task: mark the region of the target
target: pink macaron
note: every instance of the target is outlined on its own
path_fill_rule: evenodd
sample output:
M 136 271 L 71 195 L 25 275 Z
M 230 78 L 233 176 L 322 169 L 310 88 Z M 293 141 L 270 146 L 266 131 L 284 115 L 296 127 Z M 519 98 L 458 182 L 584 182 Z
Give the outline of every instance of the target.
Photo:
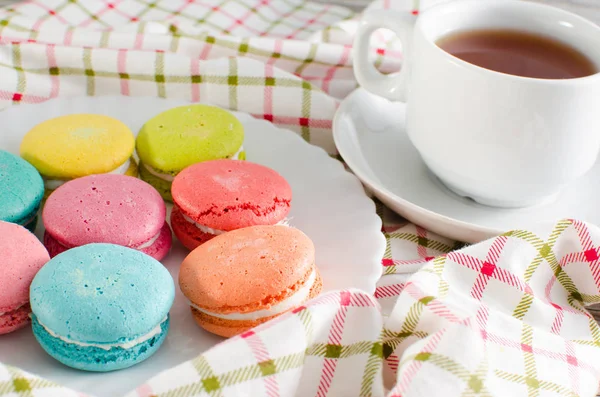
M 236 160 L 214 160 L 195 164 L 185 169 L 176 176 L 171 189 L 174 205 L 171 215 L 171 223 L 174 233 L 184 246 L 191 250 L 218 235 L 234 230 L 252 226 L 265 225 L 274 225 L 284 223 L 291 207 L 292 193 L 290 185 L 280 174 L 269 168 L 252 162 Z
M 2 261 L 0 265 L 0 334 L 5 334 L 21 328 L 28 324 L 30 311 L 29 298 L 29 288 L 34 277 L 42 266 L 50 260 L 48 253 L 42 244 L 33 234 L 23 227 L 16 224 L 0 221 L 0 251 L 2 255 Z
M 163 259 L 170 250 L 172 243 L 171 231 L 166 221 L 166 206 L 161 196 L 152 186 L 134 177 L 115 174 L 101 174 L 88 176 L 67 182 L 52 193 L 45 204 L 42 217 L 45 228 L 44 243 L 52 257 L 68 249 L 92 243 L 111 243 L 139 250 L 158 260 Z

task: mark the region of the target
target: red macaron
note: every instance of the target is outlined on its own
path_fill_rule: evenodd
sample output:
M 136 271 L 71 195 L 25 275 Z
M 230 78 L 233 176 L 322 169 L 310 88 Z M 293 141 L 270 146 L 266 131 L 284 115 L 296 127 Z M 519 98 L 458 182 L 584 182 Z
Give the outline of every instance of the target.
M 285 178 L 270 168 L 247 161 L 231 160 L 216 160 L 195 164 L 185 169 L 177 175 L 172 185 L 172 193 L 174 205 L 171 217 L 171 225 L 175 234 L 185 247 L 191 250 L 218 235 L 234 230 L 257 225 L 274 225 L 284 223 L 290 209 L 292 198 L 292 190 Z

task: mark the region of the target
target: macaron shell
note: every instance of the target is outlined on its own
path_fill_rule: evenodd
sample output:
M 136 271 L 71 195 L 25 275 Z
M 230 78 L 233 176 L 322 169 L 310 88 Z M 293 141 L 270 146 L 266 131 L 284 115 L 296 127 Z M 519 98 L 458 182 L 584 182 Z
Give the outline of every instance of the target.
M 299 230 L 284 226 L 256 226 L 233 231 L 216 237 L 192 251 L 185 259 L 180 267 L 179 282 L 181 290 L 186 297 L 196 305 L 207 310 L 225 313 L 230 312 L 247 312 L 254 311 L 282 300 L 294 294 L 310 276 L 314 268 L 314 246 L 311 240 Z
M 36 214 L 30 221 L 21 225 L 24 227 L 32 233 L 35 233 L 35 229 L 36 229 L 39 218 L 38 214 L 37 216 Z
M 230 157 L 235 154 L 242 145 L 244 139 L 243 126 L 235 116 L 228 111 L 212 106 L 196 104 L 173 108 L 157 115 L 146 122 L 139 132 L 136 142 L 136 148 L 141 161 L 162 173 L 175 175 L 184 168 L 192 164 L 204 161 Z
M 215 229 L 228 231 L 245 227 L 259 225 L 273 225 L 283 220 L 289 214 L 292 197 L 292 190 L 287 181 L 275 171 L 264 166 L 246 161 L 234 160 L 216 160 L 192 165 L 181 172 L 175 179 L 172 186 L 172 193 L 174 201 L 185 215 L 200 224 Z
M 243 321 L 237 320 L 229 320 L 216 317 L 203 313 L 191 307 L 191 309 L 194 319 L 198 325 L 207 331 L 220 336 L 227 337 L 231 337 L 242 333 L 283 314 L 276 315 L 255 320 L 247 320 Z M 316 297 L 319 295 L 322 288 L 322 280 L 319 273 L 311 290 L 307 301 Z
M 127 126 L 120 121 L 104 115 L 88 114 L 76 114 L 63 116 L 48 120 L 36 126 L 26 134 L 21 144 L 21 156 L 32 164 L 44 176 L 50 179 L 72 179 L 87 175 L 111 172 L 127 161 L 132 156 L 135 144 L 134 136 Z
M 165 222 L 159 236 L 153 244 L 148 247 L 138 250 L 160 261 L 166 257 L 170 250 L 172 245 L 172 234 L 169 225 Z M 70 249 L 61 244 L 48 233 L 46 231 L 43 238 L 44 245 L 47 249 L 51 258 L 52 258 Z
M 143 164 L 140 164 L 139 171 L 139 175 L 142 180 L 154 187 L 165 201 L 172 202 L 171 187 L 172 183 L 168 181 L 163 180 L 152 174 L 145 168 Z
M 111 243 L 134 248 L 153 238 L 164 226 L 166 214 L 166 205 L 156 190 L 146 183 L 136 178 L 113 174 L 103 174 L 83 177 L 68 182 L 58 188 L 46 201 L 42 216 L 46 231 L 59 243 L 67 247 L 74 247 L 92 243 Z
M 30 307 L 27 303 L 26 305 L 15 308 L 15 310 L 4 314 L 0 316 L 0 335 L 9 333 L 25 327 L 30 323 Z
M 193 224 L 184 219 L 179 207 L 174 205 L 171 214 L 171 224 L 173 231 L 177 238 L 187 249 L 192 250 L 204 243 L 215 237 L 215 235 L 213 234 L 203 232 Z
M 139 175 L 138 165 L 134 159 L 132 157 L 130 160 L 130 165 L 124 175 L 133 177 L 137 178 Z
M 0 220 L 21 224 L 34 217 L 38 210 L 44 193 L 44 186 L 42 178 L 36 169 L 30 164 L 19 157 L 5 151 L 0 150 Z
M 130 176 L 136 178 L 137 178 L 139 174 L 138 170 L 138 166 L 134 159 L 132 157 L 129 168 L 127 170 L 124 175 L 126 176 Z M 46 188 L 44 192 L 44 200 L 45 200 L 57 189 L 48 189 Z
M 119 343 L 137 338 L 148 333 L 165 319 L 173 303 L 175 291 L 173 281 L 168 271 L 156 260 L 138 251 L 111 244 L 87 244 L 67 251 L 53 258 L 39 271 L 31 285 L 30 292 L 32 312 L 42 324 L 59 336 L 67 337 L 71 340 L 90 343 Z
M 66 251 L 70 249 L 62 245 L 47 232 L 45 232 L 43 238 L 43 243 L 47 250 L 51 258 L 55 257 L 61 253 Z
M 163 259 L 169 252 L 171 248 L 172 244 L 172 235 L 171 230 L 167 222 L 165 222 L 159 236 L 152 245 L 146 248 L 140 249 L 139 250 L 147 255 L 148 255 L 159 261 Z
M 102 372 L 106 372 L 128 368 L 148 358 L 154 354 L 162 344 L 166 338 L 169 327 L 169 318 L 161 326 L 162 332 L 149 340 L 144 342 L 129 349 L 113 348 L 107 351 L 96 347 L 83 347 L 70 344 L 52 336 L 37 322 L 34 315 L 32 326 L 34 335 L 40 344 L 47 353 L 62 363 L 73 368 L 87 371 Z
M 14 311 L 18 307 L 26 304 L 29 300 L 29 288 L 34 277 L 43 266 L 48 262 L 50 258 L 45 248 L 33 234 L 20 225 L 0 221 L 0 251 L 2 255 L 0 266 L 0 313 L 6 313 Z

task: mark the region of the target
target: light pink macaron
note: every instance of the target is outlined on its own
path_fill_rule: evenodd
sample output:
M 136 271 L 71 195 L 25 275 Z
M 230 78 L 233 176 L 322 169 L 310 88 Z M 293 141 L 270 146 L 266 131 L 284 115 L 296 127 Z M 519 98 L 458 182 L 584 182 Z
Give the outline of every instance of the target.
M 23 227 L 16 224 L 0 221 L 0 251 L 2 255 L 0 266 L 0 334 L 5 334 L 21 328 L 28 324 L 30 311 L 29 300 L 29 290 L 31 282 L 41 267 L 50 260 L 48 253 L 42 244 L 33 234 Z
M 45 228 L 44 244 L 53 257 L 68 249 L 92 243 L 111 243 L 139 250 L 159 260 L 163 259 L 170 250 L 172 243 L 171 231 L 166 221 L 166 206 L 161 196 L 152 186 L 134 177 L 115 174 L 101 174 L 88 176 L 67 182 L 52 193 L 45 204 L 42 217 Z

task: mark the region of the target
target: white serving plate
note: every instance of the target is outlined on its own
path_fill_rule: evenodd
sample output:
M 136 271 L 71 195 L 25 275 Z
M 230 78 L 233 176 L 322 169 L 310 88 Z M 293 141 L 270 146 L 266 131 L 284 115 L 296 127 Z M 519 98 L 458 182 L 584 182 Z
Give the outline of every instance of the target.
M 410 141 L 405 130 L 405 103 L 392 102 L 372 94 L 363 89 L 357 89 L 342 102 L 334 119 L 333 128 L 336 147 L 349 167 L 378 198 L 393 210 L 407 219 L 435 233 L 464 242 L 477 242 L 514 229 L 530 230 L 541 222 L 554 222 L 561 219 L 572 218 L 600 225 L 600 212 L 597 198 L 600 194 L 600 161 L 583 177 L 568 186 L 554 201 L 532 207 L 519 209 L 501 209 L 481 205 L 453 193 L 428 171 L 419 154 Z
M 293 132 L 279 128 L 266 121 L 254 119 L 249 114 L 236 113 L 247 133 L 244 144 L 248 160 L 273 168 L 285 177 L 292 187 L 293 197 L 290 223 L 307 234 L 315 243 L 317 265 L 322 275 L 324 291 L 339 289 L 356 288 L 372 293 L 381 274 L 381 260 L 385 247 L 385 240 L 381 232 L 381 219 L 376 215 L 374 203 L 367 197 L 359 180 L 323 150 L 307 143 Z M 186 301 L 176 285 L 177 294 L 171 313 L 171 328 L 165 343 L 156 354 L 141 364 L 121 371 L 106 373 L 88 373 L 68 368 L 51 358 L 38 346 L 29 327 L 12 334 L 0 336 L 0 362 L 17 367 L 87 394 L 99 397 L 123 395 L 160 372 L 195 357 L 223 340 L 200 329 L 193 320 Z M 75 113 L 97 113 L 112 116 L 126 123 L 135 134 L 147 119 L 166 109 L 189 103 L 182 100 L 170 100 L 147 97 L 83 97 L 66 99 L 55 99 L 41 104 L 12 107 L 0 113 L 3 127 L 0 133 L 0 148 L 18 154 L 20 142 L 25 133 L 36 124 L 57 116 Z M 177 281 L 179 265 L 189 252 L 176 240 L 172 250 L 163 263 Z M 40 223 L 36 232 L 39 237 L 44 233 Z

